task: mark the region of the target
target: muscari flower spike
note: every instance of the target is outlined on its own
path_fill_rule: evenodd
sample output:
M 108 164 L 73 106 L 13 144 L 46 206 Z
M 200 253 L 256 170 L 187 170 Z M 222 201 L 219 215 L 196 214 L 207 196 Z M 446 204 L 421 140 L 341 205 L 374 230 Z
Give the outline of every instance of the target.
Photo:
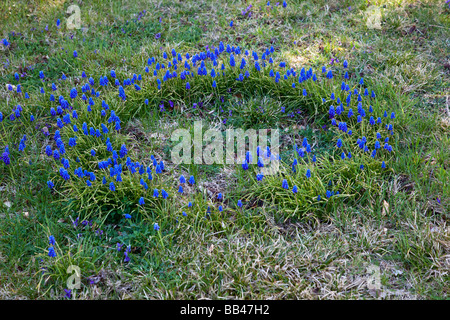
M 53 247 L 51 247 L 53 246 L 49 247 L 48 252 L 48 256 L 51 257 L 56 257 L 56 253 Z

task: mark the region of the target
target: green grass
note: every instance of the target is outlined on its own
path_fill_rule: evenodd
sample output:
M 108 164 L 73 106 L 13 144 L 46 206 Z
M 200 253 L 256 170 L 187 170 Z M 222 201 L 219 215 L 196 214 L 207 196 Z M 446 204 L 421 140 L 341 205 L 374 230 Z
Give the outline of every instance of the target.
M 12 166 L 0 165 L 0 299 L 63 299 L 70 264 L 80 266 L 82 287 L 74 293 L 76 299 L 376 299 L 376 294 L 367 288 L 368 266 L 380 266 L 383 299 L 444 299 L 448 293 L 450 174 L 448 33 L 450 8 L 444 1 L 376 1 L 369 3 L 381 8 L 381 30 L 367 27 L 368 1 L 288 1 L 288 7 L 267 8 L 266 1 L 253 1 L 252 16 L 241 14 L 250 3 L 241 1 L 219 3 L 210 1 L 154 2 L 141 0 L 81 3 L 82 30 L 66 30 L 67 7 L 77 1 L 3 1 L 0 5 L 0 39 L 7 37 L 12 46 L 5 51 L 0 43 L 0 110 L 6 119 L 18 103 L 24 107 L 20 120 L 0 122 L 0 151 L 10 145 Z M 99 183 L 88 189 L 84 179 L 71 179 L 69 183 L 57 182 L 60 164 L 47 158 L 44 148 L 49 143 L 55 149 L 54 132 L 58 129 L 48 110 L 59 103 L 49 101 L 52 81 L 57 86 L 56 99 L 76 85 L 80 96 L 83 70 L 96 81 L 107 74 L 110 84 L 95 89 L 101 92 L 91 113 L 86 113 L 86 104 L 78 98 L 73 103 L 79 114 L 78 129 L 86 122 L 88 129 L 106 123 L 114 150 L 126 143 L 131 160 L 150 166 L 150 154 L 165 161 L 166 171 L 161 176 L 154 173 L 142 207 L 136 204 L 143 193 L 139 175 L 124 173 L 115 193 Z M 202 120 L 203 127 L 256 129 L 273 128 L 280 129 L 281 174 L 264 177 L 263 183 L 256 182 L 256 166 L 244 172 L 239 165 L 172 165 L 168 159 L 175 142 L 170 141 L 170 132 L 181 127 L 192 133 L 194 120 Z M 249 67 L 250 77 L 238 83 L 240 57 L 236 59 L 236 69 L 216 78 L 218 87 L 213 89 L 211 77 L 193 77 L 190 91 L 179 78 L 156 88 L 156 78 L 143 70 L 152 55 L 161 63 L 163 50 L 194 54 L 221 42 L 260 53 L 274 45 L 273 58 L 299 70 L 312 68 L 320 79 L 316 84 L 309 81 L 292 89 L 290 80 L 275 84 L 267 69 L 259 73 Z M 327 114 L 332 91 L 345 102 L 346 95 L 340 92 L 341 78 L 326 81 L 320 71 L 323 65 L 341 75 L 344 58 L 349 61 L 350 89 L 359 88 L 359 78 L 378 96 L 371 100 L 375 117 L 395 111 L 394 134 L 389 140 L 394 152 L 381 151 L 374 160 L 354 143 L 364 134 L 372 145 L 377 131 L 388 135 L 382 126 L 358 125 L 355 119 L 346 121 L 353 131 L 352 137 L 330 127 Z M 98 160 L 109 157 L 103 140 L 78 134 L 77 148 L 66 147 L 68 160 L 78 157 L 83 168 L 98 173 Z M 141 91 L 126 89 L 127 101 L 121 101 L 109 73 L 113 68 L 120 80 L 142 73 Z M 119 133 L 99 113 L 102 99 L 122 120 Z M 305 136 L 312 145 L 318 163 L 296 156 L 294 144 L 301 146 Z M 30 92 L 31 99 L 9 92 L 4 84 L 18 85 L 13 73 L 27 73 L 19 79 L 24 92 Z M 177 195 L 179 174 L 195 176 L 197 184 L 185 187 L 184 195 Z M 336 139 L 343 139 L 346 153 L 350 150 L 354 158 L 341 161 Z M 48 235 L 55 235 L 57 258 L 48 257 Z M 152 189 L 167 190 L 170 201 L 152 198 Z M 60 132 L 65 141 L 77 134 L 66 127 Z M 27 134 L 26 153 L 18 152 L 18 143 Z M 339 195 L 326 199 L 325 190 L 340 191 Z M 295 174 L 290 167 L 295 155 L 299 164 Z M 55 191 L 47 189 L 47 180 L 55 180 Z M 49 123 L 50 138 L 40 130 Z M 124 262 L 126 246 L 130 251 L 130 262 Z M 290 190 L 281 188 L 282 179 L 287 179 Z M 38 79 L 41 69 L 46 74 L 46 83 Z M 312 169 L 312 178 L 305 178 L 306 168 Z M 224 193 L 224 202 L 217 201 L 217 193 Z M 59 17 L 62 28 L 57 30 L 54 23 Z M 298 185 L 298 194 L 292 195 L 292 185 Z M 381 160 L 387 161 L 387 169 L 381 170 Z M 330 66 L 331 58 L 338 58 L 340 62 Z M 192 108 L 193 103 L 203 102 L 203 107 Z M 241 209 L 236 204 L 240 198 L 245 203 Z M 97 152 L 97 159 L 90 155 L 91 148 Z M 302 89 L 307 88 L 308 97 L 302 97 Z M 27 121 L 32 113 L 36 117 L 33 123 Z M 155 221 L 162 229 L 154 230 Z M 70 170 L 79 166 L 73 161 Z

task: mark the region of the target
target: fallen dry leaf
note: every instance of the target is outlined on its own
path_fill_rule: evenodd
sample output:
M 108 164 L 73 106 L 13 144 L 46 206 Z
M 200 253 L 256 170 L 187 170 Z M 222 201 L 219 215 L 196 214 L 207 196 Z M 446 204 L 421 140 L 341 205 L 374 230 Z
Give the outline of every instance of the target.
M 389 213 L 389 203 L 385 200 L 383 200 L 382 216 L 384 216 Z

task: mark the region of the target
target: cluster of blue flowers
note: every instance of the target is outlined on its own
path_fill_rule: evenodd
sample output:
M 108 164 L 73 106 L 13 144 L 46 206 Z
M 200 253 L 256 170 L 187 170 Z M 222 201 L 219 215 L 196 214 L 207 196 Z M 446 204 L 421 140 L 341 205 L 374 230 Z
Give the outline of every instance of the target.
M 376 97 L 374 90 L 369 94 L 368 88 L 364 87 L 364 81 L 361 77 L 359 81 L 359 87 L 352 91 L 349 84 L 344 81 L 341 85 L 341 92 L 337 94 L 333 92 L 328 99 L 322 97 L 322 103 L 331 102 L 328 113 L 332 127 L 336 127 L 338 132 L 346 134 L 337 138 L 336 144 L 336 148 L 341 151 L 340 156 L 341 160 L 349 159 L 353 159 L 352 150 L 345 151 L 344 149 L 353 149 L 347 142 L 353 140 L 364 153 L 368 153 L 374 159 L 382 148 L 390 154 L 393 150 L 392 145 L 389 144 L 389 136 L 393 136 L 393 125 L 385 122 L 396 118 L 393 111 L 389 118 L 386 110 L 382 116 L 376 117 L 373 109 L 372 102 Z M 316 156 L 312 154 L 311 146 L 308 142 L 305 137 L 301 148 L 295 144 L 294 149 L 299 158 L 303 159 L 308 162 L 310 158 L 308 155 L 311 154 L 311 162 L 314 164 L 317 160 Z M 317 75 L 310 68 L 307 72 L 303 67 L 299 75 L 298 82 L 301 83 L 310 79 L 315 82 L 318 80 Z M 365 136 L 358 138 L 349 138 L 356 132 L 373 132 L 375 129 L 380 131 L 375 133 L 375 137 L 370 138 L 371 144 L 369 144 L 369 139 Z M 242 164 L 243 170 L 248 170 L 252 155 L 247 151 L 246 159 Z M 333 79 L 335 76 L 332 71 L 323 66 L 322 73 L 328 79 Z M 274 78 L 276 84 L 281 78 L 280 72 L 274 72 L 272 68 L 269 73 L 270 77 Z M 291 76 L 296 76 L 296 70 L 289 69 L 283 79 L 287 79 Z M 257 163 L 258 167 L 264 167 L 264 163 L 259 155 L 260 150 L 258 146 Z M 292 164 L 292 172 L 297 172 L 298 161 L 296 157 Z M 339 191 L 327 191 L 326 198 L 339 194 Z M 304 176 L 309 179 L 312 175 L 312 171 L 308 167 Z M 283 189 L 290 189 L 288 185 L 287 180 L 283 180 L 281 185 Z M 350 106 L 354 103 L 356 105 L 357 115 L 355 120 L 353 109 Z M 386 161 L 381 161 L 381 169 L 387 169 Z M 262 181 L 263 175 L 259 173 L 256 175 L 257 181 Z M 380 132 L 383 128 L 386 130 L 386 136 L 383 138 Z M 343 79 L 349 79 L 348 71 L 343 74 Z M 349 67 L 346 59 L 343 64 L 344 70 Z M 293 193 L 297 193 L 299 187 L 295 186 L 292 188 Z M 230 65 L 235 65 L 233 56 L 231 54 Z M 303 88 L 302 95 L 307 96 L 308 92 Z M 279 67 L 286 68 L 285 63 L 281 62 Z M 367 110 L 363 105 L 365 99 L 367 99 Z M 371 130 L 360 130 L 368 125 Z M 345 102 L 341 100 L 340 96 L 345 96 Z M 360 164 L 360 169 L 364 170 L 364 165 Z M 241 68 L 245 63 L 241 61 Z M 295 83 L 291 86 L 295 89 Z M 316 199 L 321 200 L 320 195 Z M 344 110 L 348 107 L 348 111 Z
M 331 92 L 330 97 L 320 97 L 323 104 L 331 104 L 327 108 L 331 126 L 343 133 L 335 142 L 342 160 L 352 159 L 350 139 L 361 126 L 371 126 L 378 131 L 375 138 L 363 136 L 355 139 L 356 144 L 364 153 L 368 153 L 374 158 L 384 150 L 391 153 L 393 149 L 389 142 L 389 135 L 393 135 L 393 125 L 389 123 L 387 110 L 382 116 L 375 116 L 371 101 L 376 97 L 374 92 L 369 93 L 362 78 L 356 88 L 349 84 L 348 62 L 344 61 L 342 70 L 328 70 L 324 66 L 320 73 L 315 73 L 312 68 L 296 70 L 288 67 L 285 61 L 274 62 L 274 46 L 268 48 L 260 54 L 220 42 L 218 46 L 193 55 L 180 53 L 173 49 L 169 53 L 163 52 L 162 57 L 149 57 L 144 68 L 146 74 L 134 74 L 121 80 L 115 70 L 110 70 L 109 75 L 101 76 L 98 81 L 82 72 L 81 79 L 85 82 L 73 88 L 64 96 L 54 83 L 48 83 L 51 89 L 49 115 L 57 127 L 50 142 L 45 148 L 45 154 L 57 164 L 61 185 L 70 180 L 82 181 L 87 187 L 101 187 L 110 192 L 119 192 L 125 176 L 136 176 L 143 193 L 136 201 L 136 205 L 146 208 L 147 190 L 152 193 L 153 198 L 169 199 L 169 192 L 155 185 L 153 174 L 160 175 L 165 172 L 165 166 L 162 160 L 158 162 L 153 155 L 151 164 L 146 165 L 131 160 L 127 146 L 123 144 L 118 145 L 115 134 L 121 130 L 121 120 L 114 110 L 101 98 L 101 88 L 116 88 L 120 100 L 127 101 L 129 90 L 141 91 L 143 87 L 154 84 L 161 90 L 164 83 L 180 79 L 185 82 L 184 88 L 190 91 L 197 77 L 208 78 L 211 83 L 211 88 L 216 88 L 225 74 L 237 75 L 236 81 L 245 82 L 253 72 L 268 74 L 275 84 L 285 80 L 304 97 L 310 98 L 312 94 L 303 87 L 307 84 L 319 85 L 319 83 L 342 76 L 341 92 Z M 301 147 L 294 145 L 295 158 L 291 168 L 294 173 L 298 171 L 298 159 L 312 158 L 312 165 L 302 172 L 308 180 L 314 175 L 313 165 L 317 160 L 310 143 L 305 137 Z M 264 168 L 268 160 L 280 160 L 280 156 L 272 153 L 269 147 L 263 149 L 258 146 L 256 156 L 247 151 L 242 167 L 246 172 L 255 161 L 258 168 Z M 22 120 L 23 108 L 19 103 L 11 111 L 7 119 L 13 121 Z M 191 175 L 187 182 L 185 177 L 181 175 L 178 187 L 178 195 L 185 195 L 185 183 L 195 185 L 195 178 Z M 103 123 L 98 126 L 82 122 L 79 118 L 87 119 L 99 113 Z M 7 146 L 0 159 L 8 166 L 12 160 Z M 18 145 L 18 150 L 22 152 L 26 149 L 27 138 L 25 134 Z M 290 189 L 287 180 L 282 180 L 282 188 L 292 190 L 295 195 L 298 191 L 296 184 Z M 87 139 L 95 142 L 95 146 L 83 151 Z M 48 82 L 43 71 L 39 71 L 39 77 L 44 85 Z M 55 189 L 56 181 L 49 180 L 47 184 L 49 189 Z M 256 173 L 257 182 L 263 181 L 265 176 L 261 173 Z M 18 83 L 16 92 L 21 96 L 23 88 Z M 0 122 L 4 121 L 4 116 L 0 112 Z M 395 114 L 391 112 L 390 119 L 395 119 Z M 20 82 L 20 77 L 17 73 L 15 80 Z M 73 56 L 78 58 L 78 53 L 74 50 Z M 386 168 L 386 164 L 383 160 L 381 168 Z M 30 115 L 31 123 L 36 119 Z M 383 137 L 383 126 L 387 136 Z M 4 46 L 9 45 L 4 38 Z M 41 92 L 45 95 L 45 90 L 41 87 Z M 78 156 L 73 156 L 75 148 Z M 59 92 L 59 98 L 55 97 L 56 92 Z M 288 5 L 283 1 L 283 8 Z M 237 207 L 242 207 L 241 200 Z M 67 79 L 63 73 L 62 80 Z M 131 219 L 129 214 L 124 218 Z M 246 12 L 252 8 L 250 4 Z M 148 106 L 148 98 L 144 102 Z M 95 168 L 90 164 L 96 163 Z M 219 211 L 224 210 L 221 205 Z

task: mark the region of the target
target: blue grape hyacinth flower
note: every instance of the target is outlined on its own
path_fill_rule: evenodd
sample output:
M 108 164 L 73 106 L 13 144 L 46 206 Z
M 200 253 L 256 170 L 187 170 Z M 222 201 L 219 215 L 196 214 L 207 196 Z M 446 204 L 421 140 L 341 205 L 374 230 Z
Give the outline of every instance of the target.
M 48 183 L 47 184 L 49 189 L 53 189 L 54 187 L 54 183 L 50 180 L 46 182 Z
M 51 247 L 53 246 L 49 247 L 48 252 L 49 250 L 48 255 L 50 257 L 56 257 L 56 253 L 53 247 Z
M 306 173 L 306 177 L 309 178 L 311 177 L 311 173 L 310 169 L 307 169 Z

